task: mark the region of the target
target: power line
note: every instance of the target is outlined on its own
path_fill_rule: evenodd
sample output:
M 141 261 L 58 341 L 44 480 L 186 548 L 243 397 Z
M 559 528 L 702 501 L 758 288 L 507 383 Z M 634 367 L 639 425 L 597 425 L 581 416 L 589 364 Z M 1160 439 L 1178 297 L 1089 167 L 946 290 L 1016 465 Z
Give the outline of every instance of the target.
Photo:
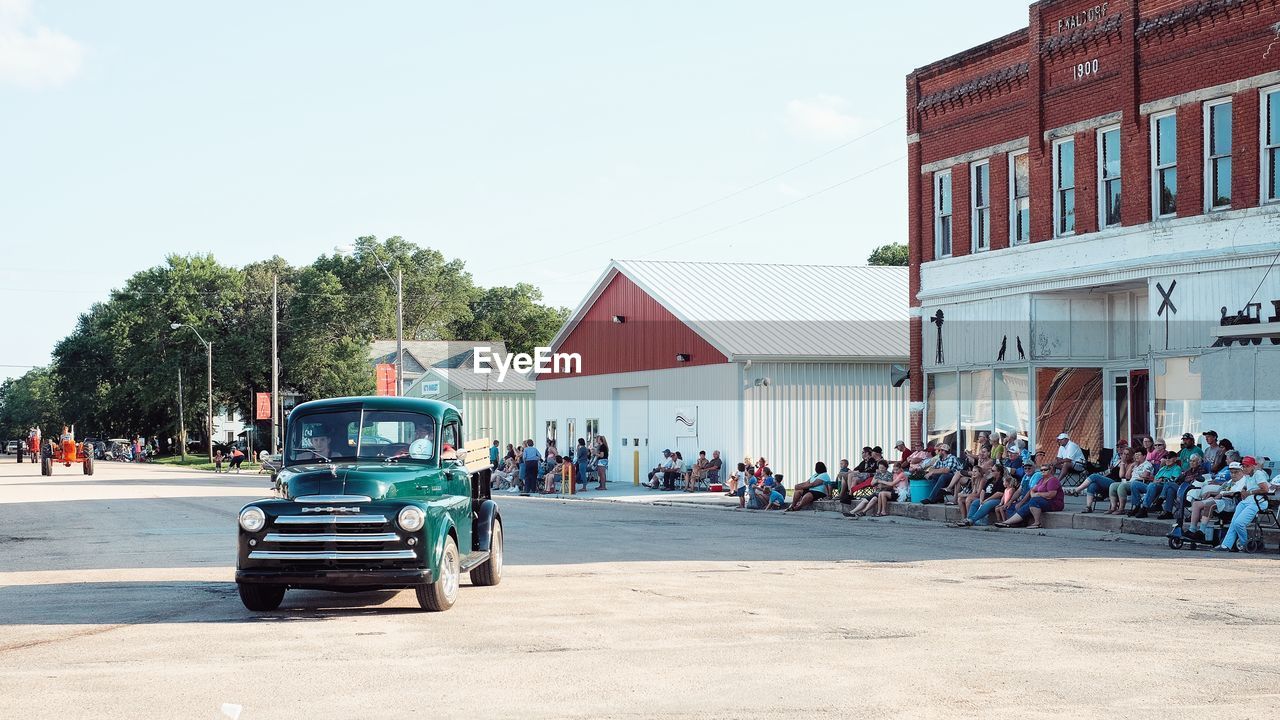
M 904 115 L 893 119 L 843 143 L 777 173 L 697 206 L 654 222 L 637 229 L 594 243 L 583 246 L 577 246 L 574 250 L 558 255 L 535 259 L 523 265 L 529 266 L 577 255 L 583 250 L 593 248 L 623 240 L 690 215 L 759 187 L 828 156 L 876 133 L 904 119 Z
M 903 155 L 866 171 L 857 174 L 773 208 L 712 230 L 708 232 L 658 248 L 640 257 L 647 257 L 694 241 L 699 240 L 764 217 L 820 195 L 895 164 L 907 158 Z
M 1271 270 L 1280 259 L 1280 251 L 1274 257 L 1264 273 L 1257 286 L 1251 295 L 1249 299 L 1241 308 L 1247 308 L 1251 304 L 1267 278 Z

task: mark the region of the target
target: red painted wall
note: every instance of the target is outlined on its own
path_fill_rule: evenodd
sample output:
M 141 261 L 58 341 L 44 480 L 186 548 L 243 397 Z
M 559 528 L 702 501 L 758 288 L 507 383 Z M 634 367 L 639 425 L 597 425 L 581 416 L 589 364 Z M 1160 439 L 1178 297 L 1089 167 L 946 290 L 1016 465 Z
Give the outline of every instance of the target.
M 728 362 L 727 358 L 621 273 L 616 274 L 556 351 L 567 353 L 579 353 L 582 358 L 582 375 L 592 375 L 662 369 Z M 564 374 L 545 373 L 538 376 L 539 380 L 571 377 Z M 689 354 L 689 362 L 676 362 L 676 354 Z M 613 315 L 625 316 L 625 322 L 620 324 L 612 322 Z

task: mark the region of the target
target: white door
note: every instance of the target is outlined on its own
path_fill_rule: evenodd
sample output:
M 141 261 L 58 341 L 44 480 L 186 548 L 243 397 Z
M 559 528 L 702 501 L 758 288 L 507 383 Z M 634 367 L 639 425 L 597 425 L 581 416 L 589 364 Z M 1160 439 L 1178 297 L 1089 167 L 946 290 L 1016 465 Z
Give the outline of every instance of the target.
M 648 450 L 649 428 L 649 387 L 617 388 L 613 389 L 613 411 L 616 436 L 610 439 L 610 478 L 625 482 L 633 479 L 635 460 L 638 453 L 640 471 L 644 474 L 651 466 Z

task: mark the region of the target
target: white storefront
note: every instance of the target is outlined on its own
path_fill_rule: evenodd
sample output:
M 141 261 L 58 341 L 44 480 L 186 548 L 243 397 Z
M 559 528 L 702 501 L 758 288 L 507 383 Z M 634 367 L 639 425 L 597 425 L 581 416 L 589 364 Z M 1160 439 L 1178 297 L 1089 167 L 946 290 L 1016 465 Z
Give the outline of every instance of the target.
M 925 263 L 920 270 L 926 436 L 933 438 L 960 436 L 961 445 L 973 445 L 979 430 L 1013 431 L 1046 450 L 1058 432 L 1066 429 L 1097 457 L 1102 448 L 1113 448 L 1117 438 L 1149 434 L 1176 442 L 1179 435 L 1213 429 L 1244 451 L 1275 457 L 1280 449 L 1274 430 L 1280 422 L 1280 347 L 1270 338 L 1224 344 L 1218 338 L 1224 319 L 1243 311 L 1247 325 L 1280 320 L 1280 269 L 1269 269 L 1280 251 L 1280 207 L 1268 206 L 1151 223 Z
M 610 266 L 558 335 L 553 348 L 572 347 L 572 333 L 609 283 L 621 275 L 677 318 L 680 327 L 635 322 L 598 324 L 583 354 L 583 367 L 591 367 L 590 348 L 613 345 L 606 334 L 642 325 L 647 329 L 635 342 L 660 342 L 660 336 L 690 332 L 713 346 L 725 362 L 537 379 L 536 407 L 539 447 L 552 437 L 566 451 L 577 439 L 605 435 L 611 446 L 611 477 L 627 483 L 659 462 L 662 449 L 678 450 L 691 463 L 699 450 L 719 450 L 730 468 L 745 457 L 763 457 L 790 482 L 806 478 L 819 459 L 834 467 L 840 458 L 856 458 L 862 445 L 890 446 L 908 435 L 907 388 L 893 381 L 906 375 L 908 329 L 906 268 L 741 265 L 702 263 L 617 261 Z M 731 278 L 749 277 L 769 292 L 726 295 Z

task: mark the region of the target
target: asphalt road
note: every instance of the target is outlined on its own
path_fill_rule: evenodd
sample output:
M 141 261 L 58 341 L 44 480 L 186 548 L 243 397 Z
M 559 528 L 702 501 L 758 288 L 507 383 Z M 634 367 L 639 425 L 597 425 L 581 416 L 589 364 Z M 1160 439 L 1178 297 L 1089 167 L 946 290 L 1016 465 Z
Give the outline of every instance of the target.
M 219 718 L 520 717 L 1093 717 L 1248 717 L 1266 714 L 1277 693 L 1275 555 L 1251 557 L 1169 550 L 1159 543 L 1090 533 L 955 530 L 911 520 L 849 521 L 827 512 L 788 516 L 715 509 L 501 497 L 507 533 L 506 577 L 497 588 L 463 588 L 456 607 L 442 615 L 419 612 L 411 592 L 349 595 L 291 591 L 278 613 L 244 611 L 233 585 L 235 511 L 266 488 L 264 477 L 200 474 L 147 466 L 103 465 L 92 479 L 60 467 L 52 479 L 0 455 L 0 718 L 159 717 Z

